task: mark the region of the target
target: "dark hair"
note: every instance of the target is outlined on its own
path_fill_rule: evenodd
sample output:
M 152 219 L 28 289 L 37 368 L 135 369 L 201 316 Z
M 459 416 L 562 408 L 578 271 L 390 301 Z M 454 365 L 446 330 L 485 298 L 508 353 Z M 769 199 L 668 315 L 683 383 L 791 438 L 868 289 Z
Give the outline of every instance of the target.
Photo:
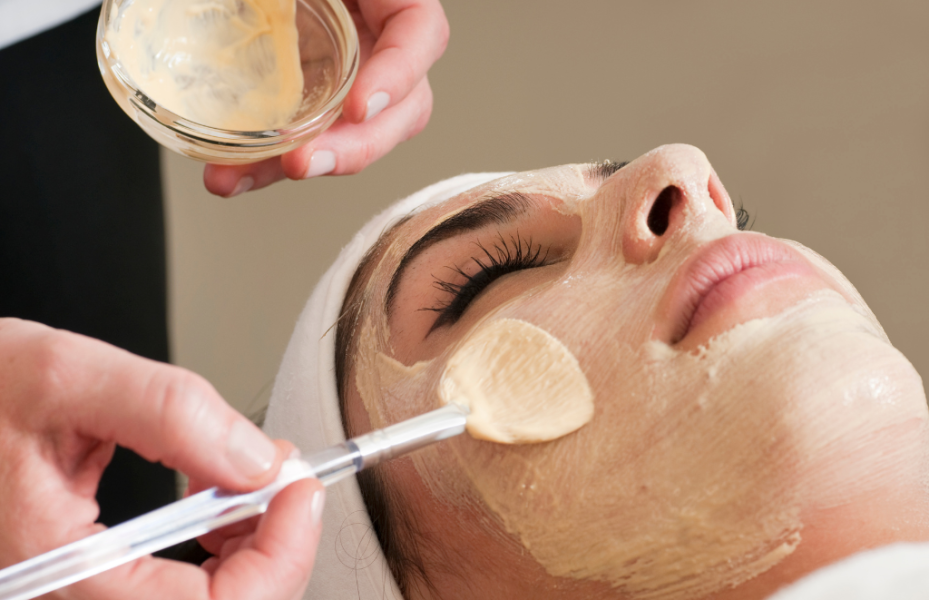
M 404 596 L 410 597 L 411 586 L 416 583 L 432 588 L 421 552 L 421 536 L 410 513 L 405 509 L 406 505 L 394 486 L 390 485 L 388 472 L 384 468 L 376 467 L 359 473 L 357 477 L 360 490 L 378 540 L 387 560 L 388 565 Z M 335 351 L 335 370 L 343 428 L 348 438 L 364 433 L 349 418 L 346 403 L 352 384 L 349 379 L 357 349 L 357 333 L 366 305 L 369 300 L 365 292 L 366 285 L 384 249 L 389 243 L 395 230 L 410 218 L 406 217 L 382 234 L 377 242 L 366 254 L 355 271 L 344 298 L 336 330 Z

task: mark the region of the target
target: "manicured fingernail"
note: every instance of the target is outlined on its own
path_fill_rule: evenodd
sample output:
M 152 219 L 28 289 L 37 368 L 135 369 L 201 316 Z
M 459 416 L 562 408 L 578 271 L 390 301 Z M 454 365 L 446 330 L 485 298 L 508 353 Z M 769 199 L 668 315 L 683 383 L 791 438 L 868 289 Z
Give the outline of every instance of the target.
M 321 489 L 314 493 L 311 503 L 311 520 L 314 527 L 318 527 L 321 521 L 323 511 L 325 503 L 325 491 Z
M 311 156 L 309 166 L 303 178 L 310 178 L 326 174 L 332 172 L 335 168 L 335 156 L 334 152 L 326 150 L 316 150 Z
M 390 96 L 386 92 L 380 91 L 371 95 L 368 100 L 366 113 L 365 117 L 365 121 L 369 120 L 373 118 L 386 108 L 390 101 Z
M 255 425 L 245 421 L 238 421 L 232 426 L 227 443 L 227 457 L 231 464 L 243 475 L 249 478 L 257 476 L 266 471 L 273 465 L 277 452 L 276 447 Z
M 237 183 L 233 190 L 226 198 L 230 198 L 246 192 L 250 190 L 254 184 L 254 179 L 250 176 L 243 176 Z

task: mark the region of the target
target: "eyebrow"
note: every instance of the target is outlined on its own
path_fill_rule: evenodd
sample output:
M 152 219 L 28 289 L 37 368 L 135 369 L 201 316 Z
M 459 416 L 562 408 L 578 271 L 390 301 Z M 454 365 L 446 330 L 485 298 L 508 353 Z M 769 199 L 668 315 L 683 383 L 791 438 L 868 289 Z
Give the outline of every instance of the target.
M 391 278 L 385 298 L 385 312 L 389 318 L 399 285 L 405 271 L 415 258 L 432 246 L 447 239 L 477 230 L 489 224 L 507 224 L 530 209 L 532 202 L 526 195 L 518 192 L 512 192 L 494 196 L 478 202 L 432 228 L 408 249 Z M 587 181 L 598 186 L 615 173 L 628 164 L 629 161 L 618 162 L 610 160 L 588 163 L 585 172 Z
M 406 269 L 415 258 L 431 247 L 447 239 L 471 232 L 491 224 L 505 225 L 511 222 L 517 217 L 527 212 L 532 205 L 531 199 L 521 193 L 507 193 L 494 196 L 478 202 L 438 224 L 427 232 L 406 251 L 391 279 L 385 299 L 385 311 L 389 318 L 399 284 Z
M 624 161 L 618 162 L 611 160 L 604 160 L 599 162 L 595 162 L 588 165 L 586 172 L 586 179 L 592 183 L 602 184 L 607 179 L 628 164 L 630 161 Z

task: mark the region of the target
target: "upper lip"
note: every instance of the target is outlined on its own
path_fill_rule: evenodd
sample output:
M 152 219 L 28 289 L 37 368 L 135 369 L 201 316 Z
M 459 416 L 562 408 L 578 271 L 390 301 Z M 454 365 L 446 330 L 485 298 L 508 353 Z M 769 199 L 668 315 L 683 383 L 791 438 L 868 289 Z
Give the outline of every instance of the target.
M 695 313 L 703 300 L 715 286 L 737 273 L 769 263 L 803 260 L 797 251 L 764 235 L 743 233 L 731 235 L 708 243 L 701 248 L 682 265 L 674 276 L 659 306 L 658 337 L 672 344 L 679 342 L 688 332 Z

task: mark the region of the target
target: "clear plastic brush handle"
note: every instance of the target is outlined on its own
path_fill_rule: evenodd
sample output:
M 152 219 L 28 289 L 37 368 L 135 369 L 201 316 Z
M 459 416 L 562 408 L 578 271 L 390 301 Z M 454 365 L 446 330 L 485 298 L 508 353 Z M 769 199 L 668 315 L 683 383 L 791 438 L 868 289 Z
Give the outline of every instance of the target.
M 426 414 L 342 443 L 305 458 L 285 460 L 275 481 L 261 489 L 246 494 L 236 494 L 212 488 L 88 537 L 0 571 L 0 600 L 27 600 L 238 521 L 264 513 L 275 495 L 293 482 L 314 476 L 327 486 L 377 463 L 461 433 L 464 429 L 467 410 L 455 405 L 450 405 Z

